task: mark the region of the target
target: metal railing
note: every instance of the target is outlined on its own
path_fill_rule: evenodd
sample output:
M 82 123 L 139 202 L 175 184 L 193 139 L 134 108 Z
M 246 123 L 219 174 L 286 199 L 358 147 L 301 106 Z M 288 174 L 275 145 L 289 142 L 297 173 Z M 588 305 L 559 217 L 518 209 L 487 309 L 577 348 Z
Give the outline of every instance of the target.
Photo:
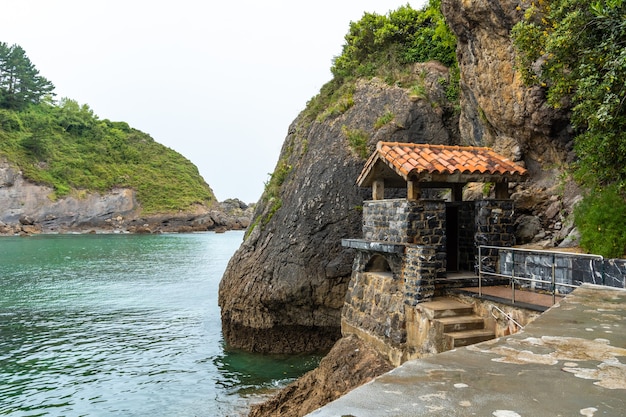
M 491 307 L 490 312 L 492 317 L 497 321 L 499 318 L 494 314 L 493 309 L 497 310 L 500 314 L 504 315 L 508 320 L 513 322 L 520 330 L 524 330 L 524 326 L 523 326 L 518 322 L 510 315 L 498 307 L 494 305 L 491 305 Z
M 596 261 L 602 266 L 604 260 L 603 256 L 564 252 L 535 250 L 505 247 L 489 246 L 478 246 L 478 273 L 479 295 L 482 296 L 483 281 L 490 277 L 494 280 L 508 280 L 512 291 L 512 302 L 515 303 L 515 297 L 516 285 L 536 290 L 537 288 L 549 292 L 552 296 L 552 304 L 556 303 L 556 294 L 566 294 L 586 281 L 582 279 L 576 279 L 576 275 L 581 276 L 603 274 L 603 271 L 596 271 Z M 578 268 L 573 266 L 587 264 L 589 269 Z

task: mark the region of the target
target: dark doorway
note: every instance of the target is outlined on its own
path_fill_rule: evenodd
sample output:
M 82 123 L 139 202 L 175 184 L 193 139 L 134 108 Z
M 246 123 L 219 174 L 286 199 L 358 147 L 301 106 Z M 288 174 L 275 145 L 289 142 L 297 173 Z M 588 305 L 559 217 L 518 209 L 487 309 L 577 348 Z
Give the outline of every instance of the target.
M 449 272 L 459 272 L 459 207 L 457 206 L 448 205 L 446 208 L 446 240 L 447 266 L 446 270 Z

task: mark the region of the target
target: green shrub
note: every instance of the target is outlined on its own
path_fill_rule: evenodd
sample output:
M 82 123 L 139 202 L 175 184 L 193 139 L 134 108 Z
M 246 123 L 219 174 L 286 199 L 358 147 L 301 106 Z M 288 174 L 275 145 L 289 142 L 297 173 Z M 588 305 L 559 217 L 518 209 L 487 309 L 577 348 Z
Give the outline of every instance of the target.
M 355 154 L 364 159 L 368 157 L 369 153 L 368 149 L 367 144 L 369 140 L 369 135 L 365 132 L 359 129 L 349 129 L 344 125 L 342 128 L 342 132 L 346 137 L 350 148 Z
M 0 129 L 10 132 L 21 131 L 23 128 L 21 120 L 16 112 L 4 109 L 0 109 Z
M 36 158 L 43 159 L 47 156 L 50 151 L 49 141 L 46 136 L 37 135 L 33 134 L 29 134 L 20 141 L 20 145 L 28 152 Z
M 515 25 L 512 31 L 512 38 L 517 51 L 517 68 L 528 83 L 544 89 L 548 103 L 556 108 L 571 107 L 571 121 L 575 129 L 575 148 L 578 158 L 576 166 L 575 178 L 590 188 L 615 184 L 621 187 L 626 186 L 626 95 L 626 51 L 624 47 L 626 36 L 626 2 L 621 0 L 590 1 L 586 0 L 540 0 L 531 3 L 520 22 Z
M 263 200 L 267 202 L 268 201 L 279 198 L 282 185 L 293 168 L 290 164 L 288 164 L 283 158 L 277 165 L 274 172 L 270 174 L 270 178 L 265 184 L 265 189 L 263 195 Z
M 408 6 L 403 6 L 385 16 L 366 12 L 359 22 L 351 22 L 349 32 L 345 37 L 346 42 L 343 47 L 341 55 L 335 58 L 331 71 L 337 79 L 348 79 L 354 77 L 375 76 L 381 68 L 391 63 L 398 65 L 436 60 L 448 66 L 456 66 L 456 39 L 447 25 L 441 11 L 441 0 L 431 0 L 420 10 L 415 10 Z
M 384 126 L 391 122 L 395 117 L 394 113 L 390 111 L 387 111 L 381 116 L 376 120 L 374 127 L 375 129 L 379 129 Z
M 590 252 L 610 258 L 615 258 L 623 256 L 626 250 L 626 200 L 615 185 L 601 190 L 594 191 L 587 195 L 575 209 L 575 223 L 581 235 L 580 242 L 581 247 Z
M 441 0 L 431 0 L 420 10 L 415 10 L 407 5 L 390 12 L 386 15 L 379 15 L 375 13 L 365 13 L 361 20 L 351 23 L 340 55 L 334 58 L 331 68 L 333 79 L 322 87 L 319 94 L 309 101 L 304 112 L 304 117 L 308 122 L 321 121 L 344 112 L 349 108 L 350 101 L 341 99 L 346 94 L 337 91 L 347 85 L 353 89 L 355 80 L 360 77 L 378 77 L 390 85 L 411 85 L 413 76 L 407 69 L 413 64 L 419 62 L 438 61 L 452 69 L 450 80 L 446 87 L 447 96 L 451 101 L 458 102 L 459 88 L 459 75 L 456 57 L 456 39 L 446 23 L 441 10 Z M 412 92 L 413 98 L 426 97 L 425 90 Z

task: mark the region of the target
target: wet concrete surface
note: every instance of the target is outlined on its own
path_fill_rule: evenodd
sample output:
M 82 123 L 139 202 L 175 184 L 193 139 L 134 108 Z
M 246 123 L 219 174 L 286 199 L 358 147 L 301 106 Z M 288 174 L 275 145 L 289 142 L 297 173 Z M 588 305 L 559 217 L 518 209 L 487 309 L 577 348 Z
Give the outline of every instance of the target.
M 518 334 L 446 352 L 427 358 L 407 362 L 401 366 L 308 415 L 312 417 L 453 416 L 535 417 L 542 416 L 626 416 L 626 290 L 585 284 L 543 314 Z

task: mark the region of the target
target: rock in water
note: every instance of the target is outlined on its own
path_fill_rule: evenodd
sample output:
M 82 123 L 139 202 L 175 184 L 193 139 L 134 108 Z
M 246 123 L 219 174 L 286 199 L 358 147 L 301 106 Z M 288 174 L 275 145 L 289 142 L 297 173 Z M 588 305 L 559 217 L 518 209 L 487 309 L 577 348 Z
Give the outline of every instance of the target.
M 279 392 L 276 396 L 261 404 L 253 406 L 248 417 L 294 417 L 303 416 L 332 401 L 351 390 L 367 382 L 375 377 L 391 370 L 392 366 L 379 354 L 372 348 L 355 336 L 351 335 L 338 341 L 329 353 L 320 363 L 319 367 L 305 375 Z

